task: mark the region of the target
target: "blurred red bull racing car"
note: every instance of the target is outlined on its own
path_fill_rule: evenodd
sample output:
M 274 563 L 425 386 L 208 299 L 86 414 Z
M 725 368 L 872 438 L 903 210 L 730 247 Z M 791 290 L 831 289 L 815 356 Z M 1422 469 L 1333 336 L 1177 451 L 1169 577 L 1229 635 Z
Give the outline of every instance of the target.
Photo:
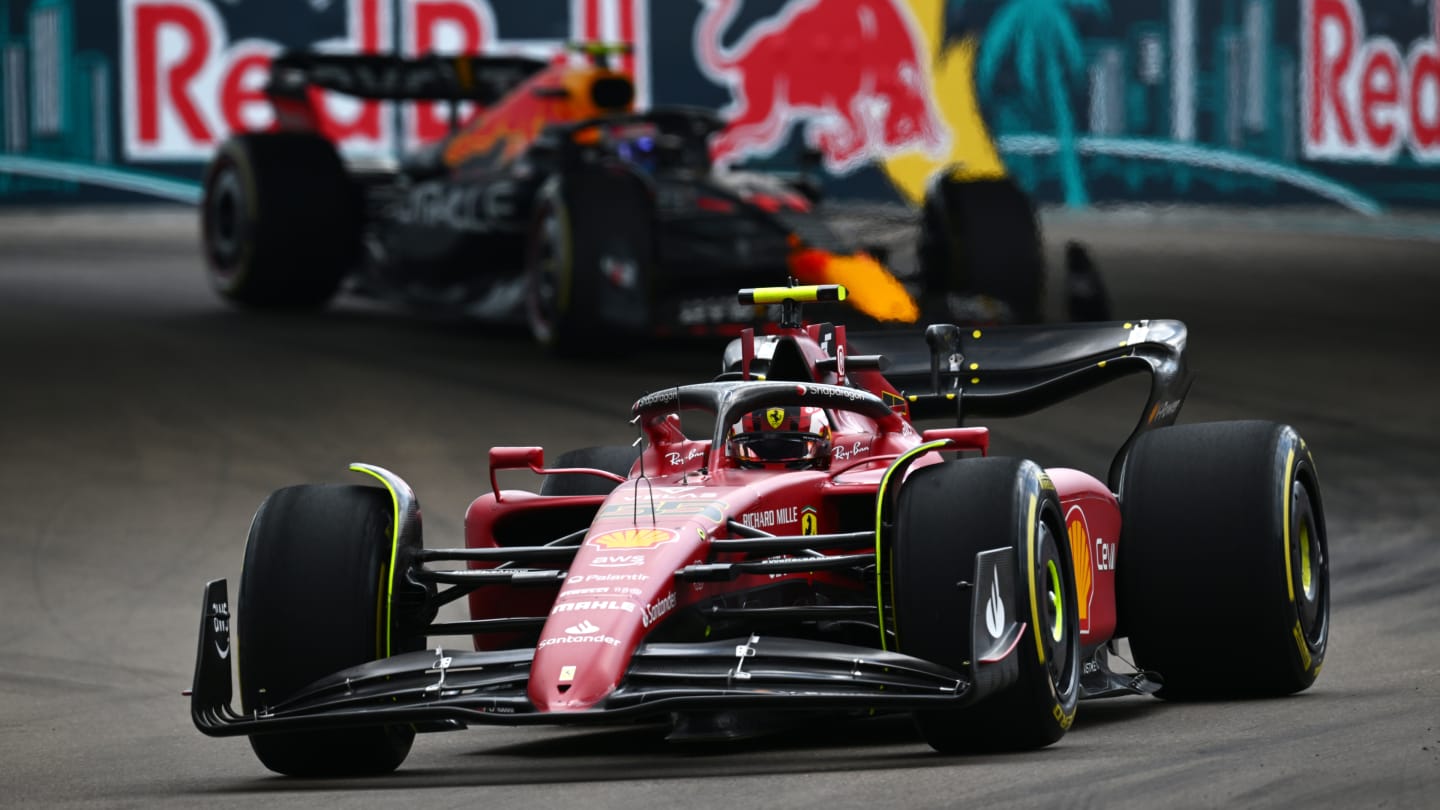
M 304 485 L 278 490 L 261 505 L 250 528 L 238 594 L 240 710 L 232 709 L 231 605 L 224 579 L 206 585 L 191 706 L 194 723 L 208 736 L 247 735 L 265 766 L 292 775 L 386 773 L 404 760 L 416 733 L 489 725 L 661 722 L 677 740 L 744 736 L 827 713 L 911 712 L 925 742 L 942 752 L 1030 749 L 1056 743 L 1072 725 L 1079 699 L 1155 693 L 1167 698 L 1288 694 L 1311 686 L 1327 653 L 1329 602 L 1327 541 L 1315 465 L 1306 444 L 1291 427 L 1266 421 L 1173 425 L 1189 385 L 1184 324 L 1164 320 L 982 329 L 945 324 L 877 338 L 886 355 L 854 352 L 842 326 L 800 324 L 798 302 L 844 297 L 834 286 L 742 290 L 740 303 L 782 305 L 778 334 L 746 332 L 727 349 L 719 378 L 649 393 L 632 405 L 641 446 L 572 450 L 548 467 L 540 447 L 496 447 L 490 450 L 491 487 L 467 508 L 463 547 L 426 547 L 417 496 L 398 475 L 373 465 L 351 465 L 380 486 Z M 1132 372 L 1151 376 L 1148 405 L 1105 477 L 992 455 L 984 427 L 915 428 L 912 420 L 1026 412 Z M 544 475 L 538 493 L 501 487 L 499 473 L 527 470 Z M 1111 669 L 1119 638 L 1128 638 L 1136 671 Z M 439 620 L 441 607 L 468 599 L 469 619 Z M 469 638 L 468 649 L 433 642 L 437 638 Z
M 428 310 L 525 323 L 541 342 L 566 353 L 591 348 L 596 329 L 643 335 L 730 333 L 756 320 L 756 309 L 735 303 L 734 288 L 785 281 L 847 284 L 870 322 L 916 322 L 924 304 L 931 316 L 949 320 L 950 293 L 991 294 L 1014 305 L 980 319 L 1036 319 L 1041 268 L 1038 228 L 1027 198 L 1007 181 L 976 204 L 971 189 L 947 190 L 927 209 L 921 257 L 925 269 L 902 282 L 882 264 L 883 251 L 859 245 L 827 220 L 813 172 L 767 173 L 729 169 L 712 163 L 713 138 L 726 125 L 709 110 L 676 106 L 635 113 L 632 77 L 608 66 L 619 46 L 592 45 L 586 65 L 503 56 L 403 58 L 294 52 L 276 58 L 266 90 L 277 120 L 276 130 L 239 134 L 223 143 L 206 171 L 202 204 L 202 240 L 210 278 L 223 298 L 250 308 L 320 308 L 343 289 Z M 323 90 L 365 99 L 450 104 L 453 132 L 399 161 L 343 161 L 317 113 Z M 464 106 L 477 105 L 479 112 L 462 124 Z

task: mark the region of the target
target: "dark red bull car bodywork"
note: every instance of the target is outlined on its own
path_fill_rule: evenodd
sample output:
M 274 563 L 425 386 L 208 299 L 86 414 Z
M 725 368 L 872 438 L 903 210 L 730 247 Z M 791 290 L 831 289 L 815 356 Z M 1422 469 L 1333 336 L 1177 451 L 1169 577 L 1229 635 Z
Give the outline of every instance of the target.
M 424 308 L 503 321 L 527 321 L 541 342 L 588 346 L 595 329 L 643 335 L 735 333 L 758 313 L 733 301 L 736 286 L 780 283 L 791 276 L 822 283 L 826 257 L 844 257 L 891 286 L 911 312 L 913 295 L 817 211 L 818 186 L 804 176 L 735 171 L 712 165 L 708 142 L 724 123 L 709 110 L 677 107 L 635 112 L 632 78 L 608 66 L 608 49 L 596 48 L 591 65 L 501 56 L 413 58 L 290 53 L 275 59 L 267 93 L 277 113 L 278 131 L 238 135 L 220 149 L 206 176 L 202 230 L 212 282 L 224 297 L 251 308 L 322 306 L 340 289 Z M 356 97 L 451 106 L 454 131 L 398 161 L 341 160 L 317 111 L 323 90 Z

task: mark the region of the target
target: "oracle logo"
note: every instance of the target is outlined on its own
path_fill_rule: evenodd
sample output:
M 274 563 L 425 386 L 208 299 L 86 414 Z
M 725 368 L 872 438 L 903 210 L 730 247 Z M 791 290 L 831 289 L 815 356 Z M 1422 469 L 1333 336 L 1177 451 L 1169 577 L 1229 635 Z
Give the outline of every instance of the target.
M 1440 0 L 1432 0 L 1430 35 L 1411 42 L 1406 53 L 1395 40 L 1381 36 L 1366 37 L 1364 12 L 1357 0 L 1301 0 L 1301 98 L 1303 154 L 1307 159 L 1391 163 L 1404 148 L 1419 162 L 1440 162 L 1440 23 Z

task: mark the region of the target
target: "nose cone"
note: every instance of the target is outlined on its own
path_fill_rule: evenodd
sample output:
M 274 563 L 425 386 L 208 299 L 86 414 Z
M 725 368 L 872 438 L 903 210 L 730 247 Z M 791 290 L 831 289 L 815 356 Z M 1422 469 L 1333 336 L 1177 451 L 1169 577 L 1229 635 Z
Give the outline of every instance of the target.
M 675 528 L 659 526 L 595 528 L 579 550 L 540 636 L 532 666 L 528 694 L 537 710 L 560 712 L 597 708 L 623 680 L 634 652 L 648 631 L 677 604 L 673 572 L 702 556 L 703 535 L 693 526 L 683 524 Z

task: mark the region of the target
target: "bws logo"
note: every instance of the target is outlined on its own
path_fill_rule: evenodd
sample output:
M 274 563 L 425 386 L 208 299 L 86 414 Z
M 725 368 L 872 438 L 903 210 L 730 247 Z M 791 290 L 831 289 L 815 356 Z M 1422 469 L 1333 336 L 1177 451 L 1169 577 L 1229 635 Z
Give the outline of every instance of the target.
M 1403 55 L 1400 43 L 1383 36 L 1366 37 L 1364 11 L 1356 0 L 1303 0 L 1301 8 L 1301 102 L 1303 125 L 1303 149 L 1305 158 L 1390 163 L 1404 147 L 1421 163 L 1440 163 L 1440 0 L 1433 0 L 1430 37 L 1415 40 Z
M 605 549 L 627 549 L 650 548 L 674 541 L 676 534 L 673 530 L 657 528 L 636 528 L 611 531 L 594 537 L 588 542 L 592 546 Z

